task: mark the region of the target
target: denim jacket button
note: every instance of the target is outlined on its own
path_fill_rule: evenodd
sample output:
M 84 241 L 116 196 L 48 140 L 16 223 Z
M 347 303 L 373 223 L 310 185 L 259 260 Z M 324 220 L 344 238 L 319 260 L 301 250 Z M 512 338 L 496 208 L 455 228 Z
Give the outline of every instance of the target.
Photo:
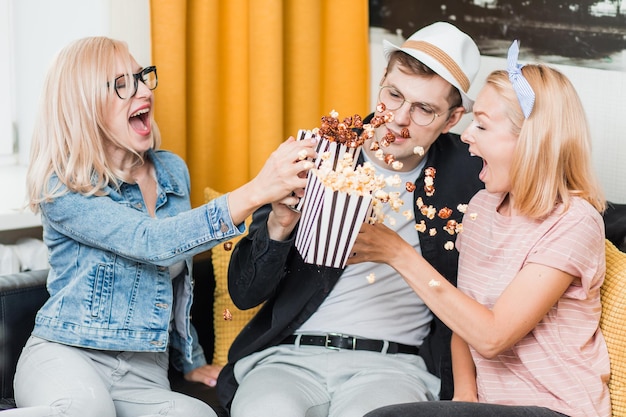
M 141 209 L 143 207 L 142 203 L 138 203 L 136 205 L 135 203 L 135 207 L 138 209 Z
M 158 341 L 159 340 L 155 341 L 151 341 L 150 344 L 156 346 L 163 346 L 164 343 L 162 341 Z

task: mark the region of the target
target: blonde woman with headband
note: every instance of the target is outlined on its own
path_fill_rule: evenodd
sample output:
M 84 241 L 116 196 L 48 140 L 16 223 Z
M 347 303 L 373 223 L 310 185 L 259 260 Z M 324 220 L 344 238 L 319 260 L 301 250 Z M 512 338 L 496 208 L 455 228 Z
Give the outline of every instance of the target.
M 257 207 L 277 200 L 293 206 L 307 181 L 297 175 L 308 168 L 299 155 L 315 156 L 312 142 L 289 139 L 273 153 L 256 177 L 249 183 L 201 207 L 190 209 L 190 177 L 184 160 L 170 152 L 159 150 L 160 136 L 154 120 L 154 90 L 158 83 L 156 66 L 141 67 L 123 42 L 103 37 L 93 37 L 76 40 L 61 51 L 47 74 L 33 138 L 28 178 L 30 208 L 41 213 L 44 240 L 48 247 L 50 267 L 47 284 L 50 297 L 37 314 L 34 329 L 19 359 L 14 384 L 17 409 L 6 411 L 7 416 L 44 416 L 57 415 L 83 417 L 180 416 L 216 416 L 205 402 L 171 391 L 168 379 L 169 351 L 187 372 L 205 363 L 203 354 L 198 348 L 189 319 L 192 300 L 192 257 L 245 231 L 244 221 Z
M 518 45 L 516 41 L 509 50 L 509 70 L 490 73 L 473 107 L 474 120 L 461 136 L 472 154 L 484 161 L 479 177 L 486 185 L 470 202 L 463 219 L 463 231 L 457 240 L 459 259 L 458 289 L 453 287 L 393 232 L 381 225 L 364 225 L 354 248 L 357 254 L 351 262 L 387 260 L 425 302 L 453 331 L 452 350 L 455 393 L 452 401 L 401 404 L 385 407 L 366 414 L 370 417 L 448 416 L 607 417 L 612 415 L 608 388 L 609 360 L 606 344 L 599 328 L 601 287 L 605 274 L 604 231 L 601 213 L 604 209 L 604 200 L 592 169 L 589 129 L 581 102 L 571 82 L 559 71 L 543 65 L 520 66 L 517 62 Z

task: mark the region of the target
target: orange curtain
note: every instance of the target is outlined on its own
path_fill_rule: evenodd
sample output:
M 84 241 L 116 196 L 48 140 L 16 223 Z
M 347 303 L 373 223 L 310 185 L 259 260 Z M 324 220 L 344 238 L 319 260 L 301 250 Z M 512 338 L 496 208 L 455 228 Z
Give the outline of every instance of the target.
M 192 188 L 192 205 L 197 206 L 204 202 L 203 190 L 208 185 L 221 192 L 230 191 L 254 177 L 272 151 L 289 136 L 295 136 L 299 129 L 310 129 L 319 126 L 320 117 L 335 109 L 342 116 L 367 113 L 369 97 L 368 6 L 365 0 L 151 0 L 151 31 L 153 64 L 158 67 L 159 86 L 155 91 L 156 108 L 155 117 L 163 137 L 162 148 L 173 151 L 185 159 L 190 169 Z

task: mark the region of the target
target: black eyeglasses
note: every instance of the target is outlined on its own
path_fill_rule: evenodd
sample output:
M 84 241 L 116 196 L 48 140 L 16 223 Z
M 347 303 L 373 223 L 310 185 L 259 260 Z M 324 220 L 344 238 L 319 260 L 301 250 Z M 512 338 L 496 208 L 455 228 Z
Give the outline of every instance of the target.
M 440 113 L 436 113 L 434 109 L 428 104 L 419 102 L 415 103 L 408 102 L 403 95 L 395 88 L 391 86 L 381 86 L 379 92 L 378 99 L 380 103 L 383 103 L 388 111 L 394 111 L 399 109 L 403 106 L 405 102 L 409 103 L 410 107 L 409 111 L 411 120 L 418 125 L 423 126 L 429 126 L 435 119 L 448 111 L 460 106 L 453 106 Z
M 138 82 L 140 81 L 146 85 L 150 90 L 154 90 L 158 84 L 158 80 L 156 66 L 148 66 L 138 73 L 132 75 L 133 81 L 133 85 L 132 89 L 127 87 L 129 83 L 131 75 L 127 74 L 115 78 L 113 85 L 117 96 L 121 99 L 125 99 L 133 97 L 136 93 L 138 88 Z M 109 88 L 111 83 L 106 83 Z

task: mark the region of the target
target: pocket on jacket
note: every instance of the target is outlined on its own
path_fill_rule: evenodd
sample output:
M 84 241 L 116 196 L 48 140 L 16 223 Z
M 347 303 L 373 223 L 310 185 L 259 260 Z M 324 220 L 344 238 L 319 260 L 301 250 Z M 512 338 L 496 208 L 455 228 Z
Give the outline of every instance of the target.
M 106 300 L 108 292 L 108 288 L 107 269 L 106 265 L 100 264 L 97 268 L 95 273 L 92 290 L 91 305 L 91 317 L 98 317 L 102 314 L 106 304 Z

